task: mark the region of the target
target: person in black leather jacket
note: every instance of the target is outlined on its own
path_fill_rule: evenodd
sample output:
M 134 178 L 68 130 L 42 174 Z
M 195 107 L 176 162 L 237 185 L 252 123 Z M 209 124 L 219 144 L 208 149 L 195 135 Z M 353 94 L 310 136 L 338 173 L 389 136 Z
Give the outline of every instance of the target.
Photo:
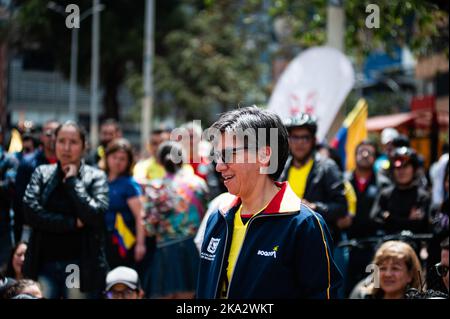
M 342 174 L 334 161 L 330 159 L 317 157 L 315 153 L 317 123 L 315 118 L 306 113 L 302 113 L 298 115 L 288 119 L 284 122 L 289 134 L 289 143 L 291 156 L 288 159 L 281 175 L 278 181 L 288 181 L 296 194 L 312 209 L 322 215 L 330 228 L 334 241 L 338 241 L 340 230 L 337 225 L 339 220 L 345 219 L 347 214 L 347 201 L 345 196 L 344 181 Z M 308 170 L 299 175 L 295 172 L 300 170 Z
M 24 196 L 25 222 L 31 226 L 32 231 L 24 267 L 25 276 L 39 281 L 43 288 L 44 296 L 48 298 L 79 298 L 98 297 L 104 284 L 106 274 L 108 269 L 104 251 L 104 213 L 108 206 L 108 184 L 104 172 L 84 164 L 82 159 L 85 148 L 85 140 L 86 136 L 82 128 L 73 122 L 67 122 L 57 128 L 55 132 L 55 152 L 58 160 L 57 164 L 39 166 L 33 174 Z

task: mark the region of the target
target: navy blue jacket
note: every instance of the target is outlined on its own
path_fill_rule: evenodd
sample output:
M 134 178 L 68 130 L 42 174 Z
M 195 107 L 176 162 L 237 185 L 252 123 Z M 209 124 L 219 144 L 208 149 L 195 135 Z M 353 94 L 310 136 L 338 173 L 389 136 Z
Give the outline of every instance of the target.
M 256 299 L 307 298 L 328 299 L 336 296 L 336 292 L 341 284 L 342 277 L 332 258 L 332 240 L 328 229 L 322 217 L 303 204 L 286 182 L 277 184 L 281 189 L 264 211 L 250 220 L 241 250 L 237 259 L 233 274 L 228 287 L 228 299 Z M 226 272 L 234 222 L 234 216 L 241 202 L 237 197 L 234 202 L 212 214 L 208 222 L 202 247 L 197 294 L 197 298 L 206 299 L 218 298 Z

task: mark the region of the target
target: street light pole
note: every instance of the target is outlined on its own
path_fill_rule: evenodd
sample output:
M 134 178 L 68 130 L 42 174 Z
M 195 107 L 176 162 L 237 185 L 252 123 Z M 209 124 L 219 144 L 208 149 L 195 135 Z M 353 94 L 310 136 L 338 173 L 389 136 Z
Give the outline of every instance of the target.
M 78 28 L 72 28 L 71 51 L 71 56 L 70 79 L 70 84 L 69 107 L 69 115 L 72 120 L 77 120 L 76 108 L 77 102 L 77 74 L 78 68 L 77 64 L 78 56 Z
M 345 45 L 344 41 L 345 33 L 345 19 L 344 0 L 328 0 L 327 11 L 327 23 L 326 27 L 327 33 L 327 45 L 338 50 L 343 53 L 345 53 Z M 327 134 L 326 138 L 330 140 L 334 137 L 341 125 L 345 119 L 345 112 L 344 105 L 341 105 L 338 112 L 335 117 L 334 121 Z
M 144 83 L 144 95 L 142 109 L 141 136 L 141 150 L 145 150 L 146 142 L 150 134 L 153 108 L 153 81 L 152 74 L 154 50 L 153 40 L 154 28 L 154 0 L 146 0 L 145 28 L 144 49 L 143 65 L 144 67 L 143 73 Z
M 344 53 L 345 47 L 344 43 L 345 29 L 345 19 L 344 0 L 328 0 L 327 13 L 327 45 L 336 49 Z
M 70 119 L 77 120 L 77 83 L 78 61 L 78 57 L 79 29 L 74 27 L 71 32 L 71 51 L 70 74 L 70 80 L 69 103 L 69 110 L 68 110 Z M 106 6 L 99 4 L 87 10 L 80 16 L 79 21 L 80 23 L 85 19 L 95 12 L 99 12 L 103 10 Z M 47 4 L 47 8 L 51 10 L 64 16 L 66 16 L 66 12 L 64 9 L 64 7 L 52 1 Z
M 94 9 L 93 12 L 92 35 L 92 43 L 91 66 L 91 90 L 90 113 L 90 139 L 91 147 L 94 148 L 98 145 L 98 130 L 99 126 L 98 123 L 99 105 L 98 101 L 99 93 L 98 95 L 99 71 L 99 54 L 100 32 L 100 17 L 99 10 Z M 93 8 L 97 8 L 99 5 L 99 0 L 93 0 Z

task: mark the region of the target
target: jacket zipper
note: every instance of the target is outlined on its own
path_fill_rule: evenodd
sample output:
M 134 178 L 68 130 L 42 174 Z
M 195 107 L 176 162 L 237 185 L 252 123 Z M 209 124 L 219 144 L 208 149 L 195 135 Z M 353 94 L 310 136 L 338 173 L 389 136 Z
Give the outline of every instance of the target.
M 226 233 L 224 250 L 222 255 L 222 259 L 220 269 L 218 276 L 215 292 L 216 296 L 217 295 L 220 282 L 221 273 L 222 273 L 224 259 L 227 248 L 228 234 L 228 224 L 225 218 L 222 214 L 220 214 L 225 221 L 226 229 Z M 220 291 L 219 294 L 220 296 Z
M 232 281 L 234 277 L 235 270 L 239 260 L 242 248 L 244 246 L 245 240 L 251 224 L 253 221 L 259 218 L 270 217 L 287 216 L 297 214 L 297 212 L 293 213 L 276 214 L 270 215 L 258 215 L 248 221 L 248 225 L 245 233 L 244 236 L 236 261 L 230 280 L 227 290 L 226 300 L 227 299 L 229 299 L 229 295 Z

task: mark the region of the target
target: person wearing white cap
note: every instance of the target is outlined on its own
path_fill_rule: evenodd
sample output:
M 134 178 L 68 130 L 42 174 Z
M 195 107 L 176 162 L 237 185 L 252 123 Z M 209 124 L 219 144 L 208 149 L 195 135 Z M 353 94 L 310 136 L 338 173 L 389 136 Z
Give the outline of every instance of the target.
M 106 282 L 105 295 L 107 299 L 142 299 L 144 294 L 143 290 L 141 289 L 140 282 L 137 272 L 133 269 L 123 266 L 119 266 L 108 273 L 106 278 Z
M 374 168 L 375 172 L 379 172 L 381 170 L 388 170 L 389 168 L 389 154 L 393 149 L 393 142 L 395 138 L 399 137 L 399 132 L 394 128 L 385 128 L 381 133 L 381 141 L 383 154 L 377 158 L 374 164 Z
M 397 137 L 399 136 L 399 132 L 396 129 L 392 128 L 386 128 L 382 131 L 381 136 L 381 141 L 383 145 L 386 145 L 391 142 Z

